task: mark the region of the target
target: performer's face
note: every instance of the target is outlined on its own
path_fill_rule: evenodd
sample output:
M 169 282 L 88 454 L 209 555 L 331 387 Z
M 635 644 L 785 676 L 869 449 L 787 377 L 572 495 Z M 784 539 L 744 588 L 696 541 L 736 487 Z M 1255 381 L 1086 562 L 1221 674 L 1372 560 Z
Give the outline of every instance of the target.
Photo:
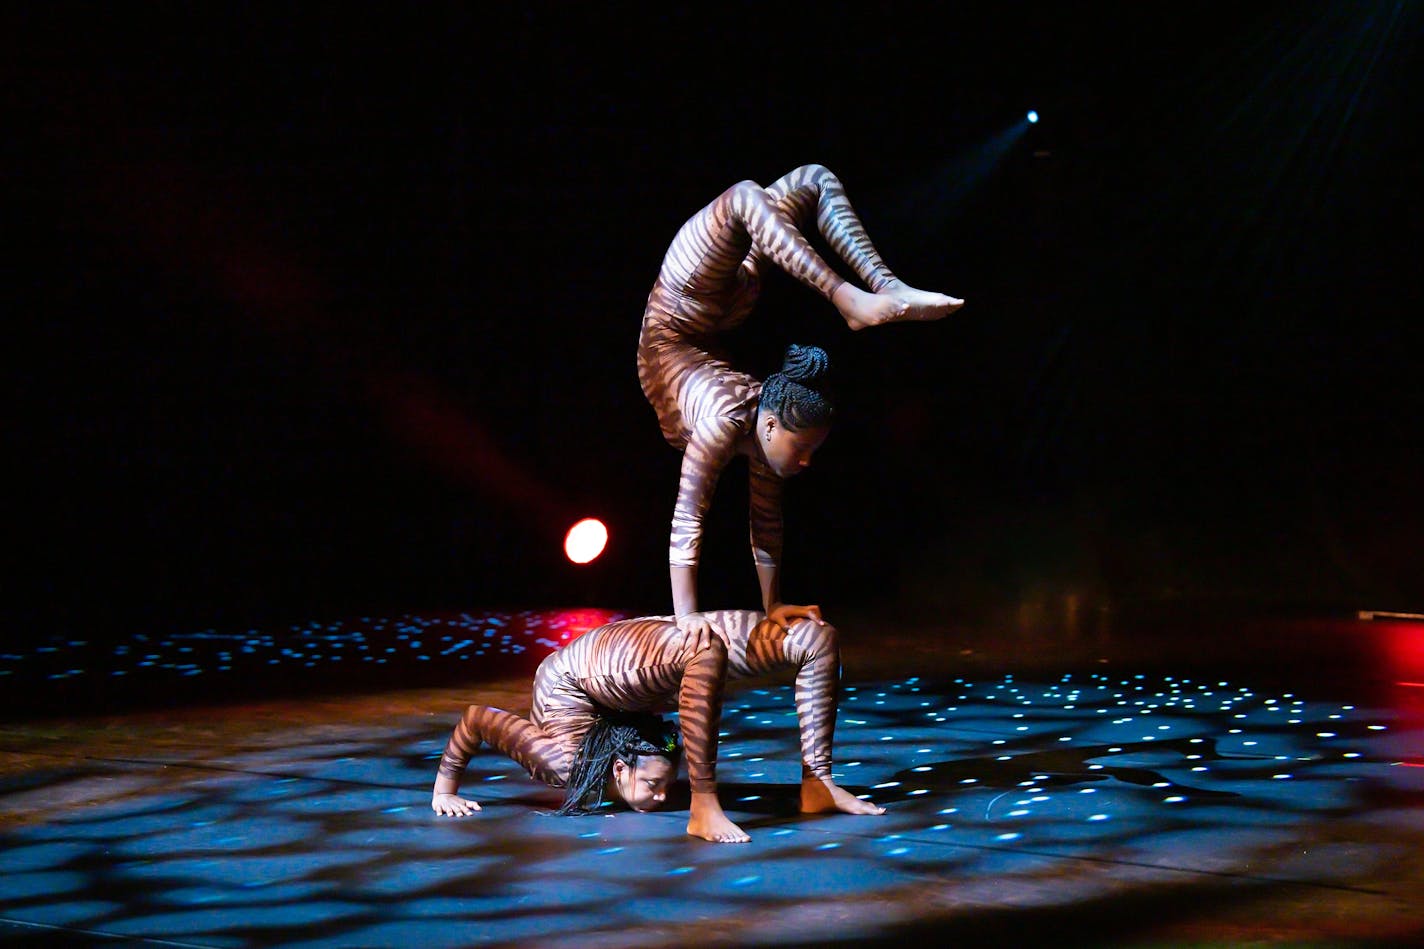
M 829 435 L 829 426 L 823 426 L 798 430 L 792 430 L 781 424 L 771 412 L 764 412 L 759 416 L 757 426 L 760 449 L 768 465 L 780 478 L 788 478 L 800 472 L 810 465 L 812 457 Z
M 643 812 L 660 808 L 665 801 L 668 789 L 675 777 L 675 772 L 670 760 L 662 757 L 646 755 L 638 757 L 636 768 L 616 758 L 613 765 L 613 782 L 618 793 L 632 810 Z

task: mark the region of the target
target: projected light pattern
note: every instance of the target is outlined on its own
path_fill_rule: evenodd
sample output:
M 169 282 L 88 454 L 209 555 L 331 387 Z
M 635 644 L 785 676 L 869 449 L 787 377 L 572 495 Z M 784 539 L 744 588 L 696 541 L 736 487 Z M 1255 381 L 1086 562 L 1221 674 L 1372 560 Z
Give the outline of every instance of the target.
M 438 819 L 429 809 L 429 789 L 450 723 L 428 719 L 287 730 L 243 748 L 121 760 L 55 758 L 49 781 L 82 780 L 100 790 L 119 780 L 124 790 L 82 809 L 61 811 L 0 836 L 0 919 L 225 946 L 470 945 L 537 939 L 542 946 L 629 944 L 693 941 L 710 926 L 737 942 L 871 938 L 934 911 L 944 917 L 1096 901 L 1137 892 L 1219 893 L 1221 886 L 1349 889 L 1353 878 L 1399 856 L 1406 844 L 1354 846 L 1347 832 L 1424 801 L 1424 769 L 1399 767 L 1424 734 L 1393 712 L 1286 692 L 1272 694 L 1224 680 L 1100 674 L 1036 682 L 1016 677 L 849 683 L 837 731 L 837 781 L 889 808 L 885 817 L 799 816 L 796 718 L 790 684 L 731 690 L 725 710 L 719 777 L 729 812 L 754 838 L 748 846 L 718 846 L 685 837 L 686 810 L 564 819 L 547 816 L 560 795 L 529 780 L 513 762 L 491 753 L 475 757 L 463 787 L 486 808 L 465 820 Z M 1315 833 L 1329 824 L 1333 843 Z
M 295 625 L 276 631 L 222 632 L 214 629 L 160 635 L 136 633 L 123 641 L 99 643 L 82 639 L 53 637 L 29 652 L 0 651 L 0 687 L 7 703 L 50 704 L 70 710 L 101 695 L 110 707 L 147 698 L 214 697 L 276 691 L 286 684 L 303 692 L 349 684 L 450 681 L 535 668 L 541 659 L 563 643 L 598 625 L 626 617 L 626 613 L 594 608 L 558 610 L 379 616 Z

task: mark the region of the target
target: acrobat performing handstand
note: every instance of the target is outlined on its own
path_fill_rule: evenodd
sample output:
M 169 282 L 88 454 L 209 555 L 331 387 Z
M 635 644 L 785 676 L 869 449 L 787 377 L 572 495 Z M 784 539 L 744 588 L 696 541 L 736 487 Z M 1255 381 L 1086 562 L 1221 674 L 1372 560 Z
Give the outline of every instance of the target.
M 447 742 L 433 789 L 432 808 L 438 814 L 462 818 L 480 810 L 480 804 L 457 793 L 468 762 L 483 742 L 516 761 L 536 779 L 566 791 L 560 814 L 586 813 L 611 796 L 638 812 L 662 807 L 685 753 L 691 795 L 687 834 L 715 842 L 746 842 L 751 838 L 724 813 L 717 794 L 716 771 L 719 726 L 726 682 L 792 668 L 802 761 L 801 811 L 877 815 L 885 810 L 839 787 L 832 778 L 832 749 L 841 669 L 837 630 L 819 619 L 801 619 L 782 626 L 758 611 L 711 611 L 714 636 L 682 632 L 672 616 L 634 618 L 609 623 L 583 634 L 546 657 L 535 674 L 529 718 L 489 706 L 469 705 Z M 682 740 L 659 713 L 676 707 Z
M 831 303 L 849 328 L 857 331 L 890 323 L 940 320 L 962 307 L 963 299 L 910 287 L 886 266 L 851 204 L 839 178 L 822 164 L 805 164 L 764 187 L 748 179 L 733 184 L 685 222 L 673 238 L 647 301 L 636 354 L 640 385 L 657 416 L 664 439 L 683 454 L 670 535 L 669 558 L 673 613 L 679 628 L 704 631 L 709 623 L 698 602 L 697 577 L 704 521 L 719 475 L 738 454 L 749 458 L 752 551 L 765 613 L 781 622 L 811 615 L 806 607 L 782 603 L 779 578 L 782 549 L 781 482 L 804 469 L 829 433 L 832 408 L 825 386 L 829 357 L 819 346 L 791 346 L 782 369 L 762 382 L 730 365 L 718 338 L 745 322 L 755 307 L 765 271 L 777 267 Z M 864 286 L 856 286 L 833 269 L 805 237 L 817 232 Z

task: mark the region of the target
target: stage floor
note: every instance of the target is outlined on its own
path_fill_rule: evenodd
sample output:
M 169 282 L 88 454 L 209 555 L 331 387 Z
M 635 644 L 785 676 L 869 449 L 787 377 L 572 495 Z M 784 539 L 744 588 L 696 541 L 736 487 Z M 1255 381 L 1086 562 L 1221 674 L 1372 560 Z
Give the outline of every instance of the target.
M 846 631 L 846 686 L 836 740 L 837 780 L 889 808 L 884 817 L 799 816 L 795 714 L 787 681 L 733 683 L 724 715 L 719 773 L 723 803 L 754 840 L 723 846 L 686 837 L 685 797 L 663 813 L 548 817 L 560 795 L 531 781 L 511 762 L 489 752 L 474 759 L 464 787 L 485 809 L 469 819 L 438 818 L 428 807 L 436 763 L 450 729 L 468 702 L 528 708 L 528 670 L 562 638 L 606 617 L 594 610 L 350 621 L 226 639 L 212 631 L 164 640 L 137 659 L 130 647 L 98 653 L 9 656 L 4 670 L 14 701 L 0 730 L 0 934 L 6 945 L 357 946 L 473 946 L 876 945 L 932 936 L 959 945 L 1420 945 L 1424 935 L 1424 721 L 1410 669 L 1424 624 L 1308 623 L 1257 631 L 1251 650 L 1226 633 L 1085 642 L 1023 632 L 977 643 L 899 625 Z M 397 646 L 380 668 L 439 666 L 449 678 L 328 674 L 331 654 L 388 653 L 376 626 Z M 94 685 L 99 676 L 146 683 L 122 693 Z M 301 674 L 259 676 L 284 664 L 313 677 L 300 695 Z

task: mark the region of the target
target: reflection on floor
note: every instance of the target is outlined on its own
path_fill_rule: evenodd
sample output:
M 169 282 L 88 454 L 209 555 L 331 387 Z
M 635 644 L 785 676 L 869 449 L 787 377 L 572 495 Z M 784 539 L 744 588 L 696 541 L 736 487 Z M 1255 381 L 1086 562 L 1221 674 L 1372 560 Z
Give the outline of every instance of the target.
M 799 816 L 795 715 L 789 683 L 762 681 L 728 693 L 719 768 L 724 805 L 753 838 L 751 845 L 711 845 L 685 836 L 686 810 L 557 818 L 546 813 L 560 798 L 494 753 L 476 757 L 464 787 L 486 807 L 471 819 L 436 818 L 428 804 L 439 751 L 465 702 L 527 703 L 526 677 L 320 699 L 256 701 L 84 718 L 19 720 L 0 729 L 4 781 L 0 830 L 0 940 L 73 945 L 108 937 L 184 946 L 471 946 L 872 945 L 931 935 L 966 945 L 1021 945 L 1038 938 L 1056 945 L 1412 945 L 1423 934 L 1424 722 L 1408 707 L 1324 678 L 1284 691 L 1219 673 L 997 671 L 980 675 L 919 675 L 846 682 L 836 741 L 838 781 L 888 807 L 885 817 Z M 533 660 L 599 618 L 551 613 L 470 618 L 479 629 L 531 629 Z M 433 623 L 392 633 L 420 638 L 405 649 L 448 656 L 488 638 Z M 288 659 L 292 636 L 274 638 L 263 659 Z M 336 639 L 315 637 L 330 656 Z
M 215 629 L 157 634 L 142 632 L 101 642 L 54 635 L 26 650 L 0 650 L 0 712 L 40 714 L 152 706 L 169 707 L 187 700 L 304 695 L 319 691 L 471 681 L 530 671 L 553 649 L 590 628 L 627 615 L 600 608 L 440 614 L 403 614 L 306 623 L 275 630 L 220 631 Z

